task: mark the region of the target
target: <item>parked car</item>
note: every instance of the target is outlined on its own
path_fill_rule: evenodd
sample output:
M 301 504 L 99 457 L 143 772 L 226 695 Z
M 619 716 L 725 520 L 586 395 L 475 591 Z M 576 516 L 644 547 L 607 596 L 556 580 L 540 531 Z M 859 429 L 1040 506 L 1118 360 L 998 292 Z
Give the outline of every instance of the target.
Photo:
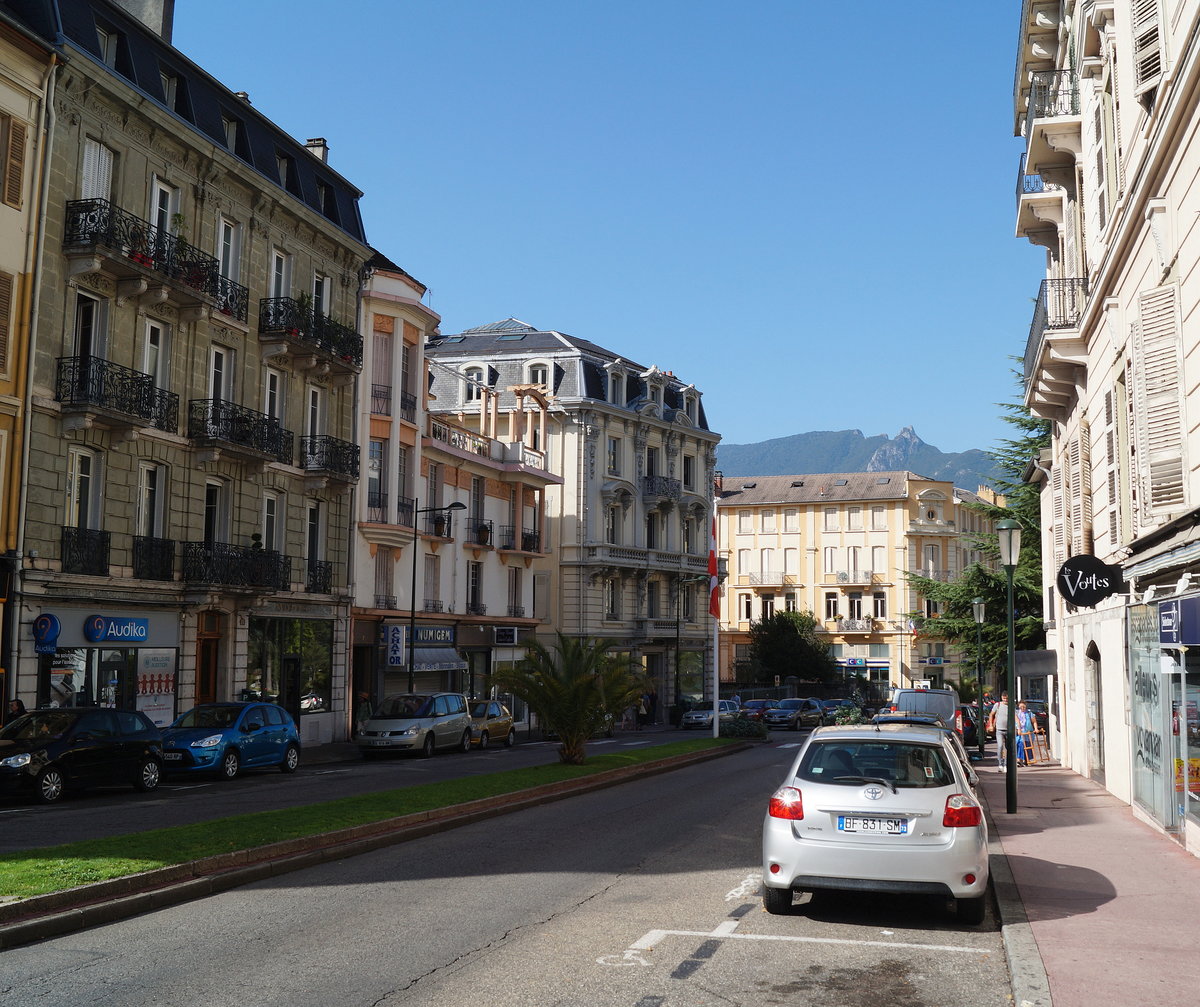
M 874 715 L 871 722 L 875 724 L 906 724 L 927 727 L 943 732 L 949 740 L 957 755 L 965 767 L 969 781 L 974 788 L 978 785 L 978 778 L 970 764 L 974 751 L 974 757 L 978 757 L 977 748 L 969 751 L 963 738 L 958 731 L 944 723 L 940 717 L 925 713 L 886 713 Z
M 961 921 L 976 924 L 984 920 L 989 866 L 986 821 L 963 766 L 943 729 L 903 724 L 871 724 L 822 728 L 808 736 L 790 767 L 782 785 L 771 795 L 763 826 L 763 904 L 770 914 L 790 912 L 795 891 L 842 890 L 953 897 Z
M 769 728 L 795 730 L 818 727 L 822 724 L 824 713 L 821 703 L 817 699 L 791 698 L 780 701 L 779 705 L 766 711 L 763 715 L 763 721 Z
M 437 748 L 453 747 L 464 752 L 470 749 L 472 738 L 471 721 L 465 696 L 458 693 L 427 693 L 423 694 L 404 694 L 387 697 L 378 705 L 356 738 L 363 759 L 385 752 L 420 750 L 424 757 L 432 757 Z
M 962 718 L 962 741 L 967 748 L 978 747 L 978 724 L 980 717 L 980 710 L 978 706 L 963 704 L 959 707 Z M 982 716 L 985 742 L 994 738 L 994 731 L 987 730 L 987 711 L 985 710 Z
M 741 716 L 747 719 L 758 721 L 762 721 L 765 713 L 779 705 L 777 700 L 771 699 L 752 699 L 743 702 L 740 711 Z
M 27 712 L 0 729 L 0 794 L 30 793 L 43 803 L 57 802 L 68 788 L 125 784 L 143 792 L 154 791 L 160 783 L 163 753 L 161 732 L 142 712 L 91 707 L 39 709 Z
M 881 713 L 892 712 L 924 712 L 931 713 L 939 717 L 948 725 L 953 726 L 961 735 L 963 728 L 960 709 L 961 704 L 957 692 L 952 688 L 935 689 L 897 688 L 892 691 L 888 702 Z
M 821 701 L 822 711 L 822 724 L 833 724 L 837 722 L 837 717 L 840 710 L 850 708 L 848 709 L 859 710 L 858 704 L 849 699 L 826 699 Z
M 294 720 L 283 707 L 269 703 L 220 702 L 201 704 L 184 713 L 163 731 L 164 759 L 167 772 L 215 773 L 231 781 L 244 769 L 277 767 L 284 773 L 294 773 L 300 762 L 301 744 Z
M 709 705 L 687 711 L 681 719 L 680 728 L 684 729 L 703 728 L 712 729 L 713 706 Z M 731 700 L 720 700 L 718 715 L 720 721 L 728 721 L 737 719 L 740 713 L 740 706 Z
M 511 748 L 516 742 L 516 733 L 512 714 L 506 706 L 494 700 L 472 702 L 470 713 L 471 717 L 472 743 L 481 750 L 486 748 L 493 742 L 501 742 Z

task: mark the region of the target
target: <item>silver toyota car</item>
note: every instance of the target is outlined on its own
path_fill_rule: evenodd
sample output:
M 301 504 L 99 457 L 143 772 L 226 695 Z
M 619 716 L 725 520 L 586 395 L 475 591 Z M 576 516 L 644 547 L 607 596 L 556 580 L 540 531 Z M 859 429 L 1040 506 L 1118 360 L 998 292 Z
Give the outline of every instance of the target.
M 778 914 L 790 911 L 794 892 L 836 890 L 943 896 L 955 899 L 957 918 L 972 925 L 984 921 L 989 868 L 987 826 L 968 771 L 942 730 L 922 726 L 877 724 L 819 728 L 804 743 L 779 789 L 771 796 L 763 828 L 763 901 L 767 912 Z

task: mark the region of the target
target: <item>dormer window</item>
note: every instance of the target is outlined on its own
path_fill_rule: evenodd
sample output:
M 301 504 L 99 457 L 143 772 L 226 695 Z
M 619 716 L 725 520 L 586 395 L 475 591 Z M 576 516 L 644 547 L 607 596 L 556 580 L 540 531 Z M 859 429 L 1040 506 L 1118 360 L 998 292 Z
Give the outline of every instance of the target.
M 98 41 L 100 58 L 109 68 L 115 68 L 116 62 L 117 46 L 119 37 L 116 32 L 97 26 L 96 32 Z
M 477 366 L 467 367 L 463 372 L 465 387 L 462 401 L 469 402 L 481 401 L 484 376 L 482 368 Z
M 164 99 L 164 103 L 168 109 L 176 110 L 176 105 L 178 90 L 178 77 L 168 72 L 164 71 L 160 73 L 160 78 Z
M 528 370 L 528 383 L 540 385 L 547 389 L 549 385 L 549 368 L 547 364 L 543 363 L 530 364 Z
M 287 189 L 289 182 L 289 167 L 290 169 L 289 159 L 285 155 L 276 155 L 277 172 L 281 186 Z
M 609 372 L 609 379 L 608 398 L 609 402 L 615 405 L 621 406 L 625 405 L 625 377 L 624 372 L 618 370 L 614 370 Z
M 235 151 L 237 146 L 238 132 L 238 124 L 237 120 L 223 115 L 221 118 L 223 135 L 224 135 L 227 148 L 231 151 Z

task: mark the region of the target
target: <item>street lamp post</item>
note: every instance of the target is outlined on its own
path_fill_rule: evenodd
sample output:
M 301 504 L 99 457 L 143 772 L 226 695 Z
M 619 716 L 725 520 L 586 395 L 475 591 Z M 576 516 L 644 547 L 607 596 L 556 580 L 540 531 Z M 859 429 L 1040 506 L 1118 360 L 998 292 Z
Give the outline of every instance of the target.
M 996 523 L 1000 561 L 1005 570 L 1007 585 L 1007 684 L 1008 694 L 1006 736 L 1005 745 L 1007 814 L 1015 814 L 1017 810 L 1017 764 L 1015 754 L 1016 709 L 1015 666 L 1015 637 L 1013 583 L 1014 572 L 1019 559 L 1021 532 L 1019 524 L 1012 520 L 1003 520 Z
M 419 516 L 428 513 L 457 511 L 466 510 L 466 505 L 459 501 L 443 506 L 420 509 L 418 505 L 419 501 L 414 498 L 413 517 L 413 529 L 414 533 L 410 591 L 410 612 L 408 642 L 408 693 L 415 692 L 415 646 L 417 555 L 417 543 L 419 539 Z
M 972 601 L 972 607 L 973 617 L 977 627 L 976 668 L 977 711 L 976 720 L 976 728 L 978 749 L 980 760 L 985 756 L 985 735 L 986 735 L 983 698 L 984 694 L 981 673 L 981 634 L 985 616 L 985 603 L 983 597 L 975 597 Z

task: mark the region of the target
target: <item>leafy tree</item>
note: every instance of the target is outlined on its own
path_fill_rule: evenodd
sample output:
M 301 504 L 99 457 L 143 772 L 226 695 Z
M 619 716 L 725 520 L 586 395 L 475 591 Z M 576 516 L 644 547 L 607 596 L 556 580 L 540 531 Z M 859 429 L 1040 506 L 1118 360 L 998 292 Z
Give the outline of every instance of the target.
M 575 638 L 559 633 L 553 648 L 535 640 L 528 642 L 526 657 L 514 667 L 497 669 L 492 676 L 492 683 L 522 698 L 536 714 L 543 728 L 560 739 L 559 761 L 573 765 L 583 764 L 586 757 L 586 741 L 606 725 L 607 720 L 635 702 L 645 689 L 645 683 L 626 657 L 610 653 L 611 642 L 592 638 Z
M 777 675 L 783 678 L 794 676 L 806 681 L 829 682 L 838 675 L 837 665 L 830 653 L 828 644 L 817 635 L 815 617 L 809 612 L 778 612 L 750 625 L 751 660 L 755 667 L 768 678 Z
M 1021 525 L 1021 552 L 1014 573 L 1015 644 L 1018 651 L 1045 647 L 1042 607 L 1042 569 L 1040 491 L 1037 485 L 1025 481 L 1024 474 L 1032 460 L 1050 445 L 1050 423 L 1034 418 L 1021 402 L 1003 404 L 1004 420 L 1016 428 L 1017 436 L 1004 440 L 990 454 L 1001 473 L 995 485 L 1003 503 L 978 502 L 966 505 L 992 522 L 1007 519 L 1015 520 Z M 975 664 L 977 629 L 973 616 L 972 599 L 982 597 L 985 603 L 985 621 L 981 633 L 980 664 L 984 672 L 984 691 L 991 690 L 1004 679 L 1007 659 L 1007 578 L 1000 564 L 997 537 L 993 532 L 977 537 L 974 545 L 985 557 L 985 562 L 969 566 L 953 584 L 909 574 L 909 584 L 923 596 L 939 603 L 939 618 L 917 620 L 919 636 L 951 642 L 960 649 L 966 666 Z M 973 676 L 963 676 L 964 698 L 979 691 Z

